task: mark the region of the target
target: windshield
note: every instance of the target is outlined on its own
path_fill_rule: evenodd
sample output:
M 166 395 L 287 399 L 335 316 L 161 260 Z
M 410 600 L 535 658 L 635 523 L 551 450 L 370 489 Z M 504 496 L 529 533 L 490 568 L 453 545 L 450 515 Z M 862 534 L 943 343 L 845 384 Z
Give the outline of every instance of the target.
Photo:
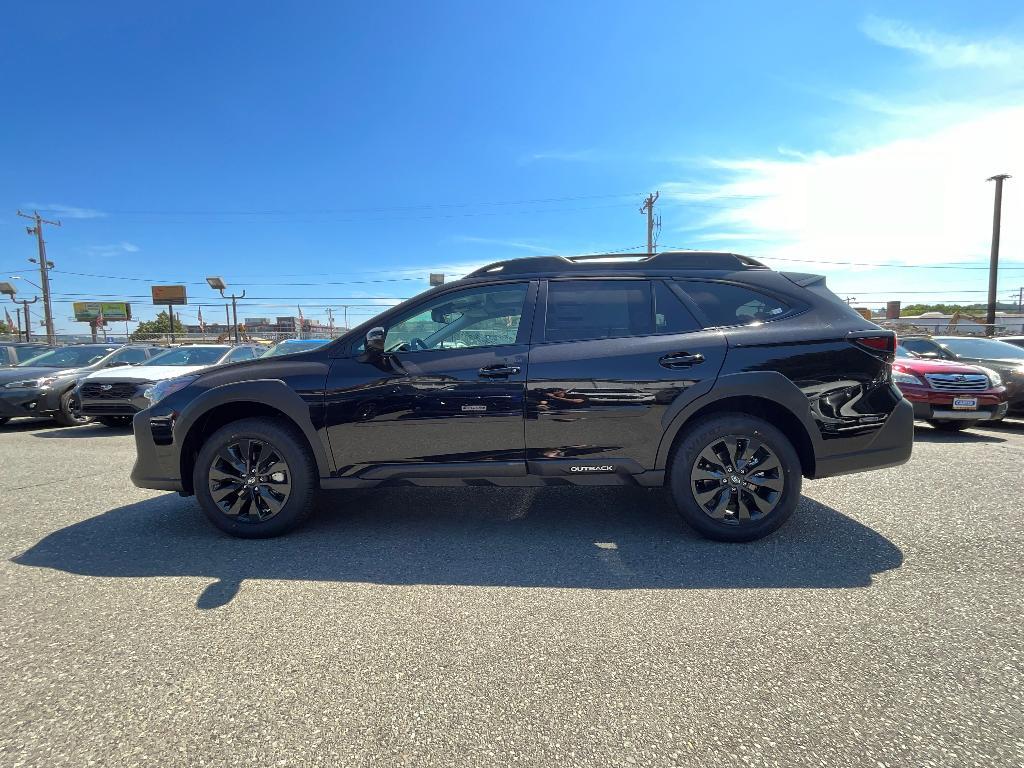
M 328 343 L 328 340 L 299 340 L 295 341 L 287 341 L 276 344 L 263 353 L 260 357 L 270 357 L 288 354 L 315 349 Z
M 70 368 L 86 366 L 99 361 L 118 347 L 72 346 L 54 349 L 20 363 L 17 367 L 37 367 Z
M 212 365 L 221 359 L 229 349 L 228 347 L 180 347 L 155 356 L 141 366 L 193 366 Z
M 898 345 L 896 349 L 896 358 L 915 358 L 919 356 L 912 352 L 911 352 L 901 345 Z
M 965 338 L 944 338 L 936 340 L 945 348 L 960 356 L 982 359 L 1024 359 L 1024 349 L 999 341 L 990 339 L 963 337 Z

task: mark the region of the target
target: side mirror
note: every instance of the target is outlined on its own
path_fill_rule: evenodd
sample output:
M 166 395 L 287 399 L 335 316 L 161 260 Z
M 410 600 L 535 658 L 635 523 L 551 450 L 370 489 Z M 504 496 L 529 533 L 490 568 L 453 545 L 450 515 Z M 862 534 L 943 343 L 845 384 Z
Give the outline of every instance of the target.
M 385 338 L 386 334 L 384 327 L 374 327 L 367 332 L 365 340 L 365 348 L 367 353 L 376 354 L 382 354 L 384 351 Z

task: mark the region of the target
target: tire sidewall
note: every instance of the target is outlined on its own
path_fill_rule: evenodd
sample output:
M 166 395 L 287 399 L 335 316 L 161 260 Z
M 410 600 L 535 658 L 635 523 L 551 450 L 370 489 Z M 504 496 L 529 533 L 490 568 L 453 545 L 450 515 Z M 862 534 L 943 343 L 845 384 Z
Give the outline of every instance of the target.
M 221 530 L 234 536 L 245 538 L 265 538 L 279 535 L 301 524 L 312 510 L 317 481 L 314 461 L 300 433 L 283 422 L 258 419 L 245 419 L 228 424 L 218 430 L 205 441 L 197 456 L 193 472 L 193 486 L 196 498 L 208 519 Z M 222 447 L 243 438 L 262 440 L 269 443 L 282 454 L 291 474 L 292 484 L 291 494 L 281 511 L 266 521 L 257 523 L 241 522 L 223 513 L 212 497 L 209 487 L 209 470 L 216 454 Z
M 91 423 L 94 419 L 87 417 L 81 420 L 77 419 L 73 416 L 70 404 L 73 396 L 73 390 L 71 388 L 61 395 L 59 402 L 59 411 L 52 416 L 53 420 L 62 426 L 82 426 Z
M 670 487 L 681 516 L 702 535 L 718 540 L 741 542 L 761 538 L 775 531 L 789 518 L 799 501 L 802 483 L 801 464 L 796 450 L 782 432 L 762 419 L 742 414 L 719 414 L 700 419 L 687 429 L 678 442 L 670 466 Z M 715 440 L 731 434 L 748 436 L 764 442 L 779 460 L 784 482 L 782 495 L 776 507 L 762 520 L 738 525 L 717 521 L 709 517 L 693 496 L 690 482 L 691 469 L 701 451 Z

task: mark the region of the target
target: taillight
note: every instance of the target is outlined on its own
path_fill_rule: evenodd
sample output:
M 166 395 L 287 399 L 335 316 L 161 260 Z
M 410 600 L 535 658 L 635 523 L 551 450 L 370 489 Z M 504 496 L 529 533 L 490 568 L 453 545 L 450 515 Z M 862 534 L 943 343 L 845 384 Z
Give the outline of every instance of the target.
M 895 333 L 890 332 L 883 334 L 875 335 L 853 336 L 848 337 L 850 342 L 873 352 L 879 352 L 890 355 L 895 355 L 897 342 Z

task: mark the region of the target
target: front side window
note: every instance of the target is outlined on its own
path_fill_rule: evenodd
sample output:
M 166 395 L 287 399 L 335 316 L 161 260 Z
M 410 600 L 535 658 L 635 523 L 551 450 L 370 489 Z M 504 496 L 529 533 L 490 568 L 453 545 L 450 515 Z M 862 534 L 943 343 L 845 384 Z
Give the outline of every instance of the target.
M 706 316 L 711 327 L 746 325 L 754 325 L 778 318 L 790 311 L 791 307 L 778 299 L 739 285 L 729 283 L 701 282 L 681 282 L 683 289 Z
M 468 289 L 443 295 L 413 310 L 411 315 L 397 319 L 386 331 L 385 350 L 391 352 L 403 352 L 436 349 L 454 349 L 515 344 L 528 290 L 527 283 L 515 283 Z

